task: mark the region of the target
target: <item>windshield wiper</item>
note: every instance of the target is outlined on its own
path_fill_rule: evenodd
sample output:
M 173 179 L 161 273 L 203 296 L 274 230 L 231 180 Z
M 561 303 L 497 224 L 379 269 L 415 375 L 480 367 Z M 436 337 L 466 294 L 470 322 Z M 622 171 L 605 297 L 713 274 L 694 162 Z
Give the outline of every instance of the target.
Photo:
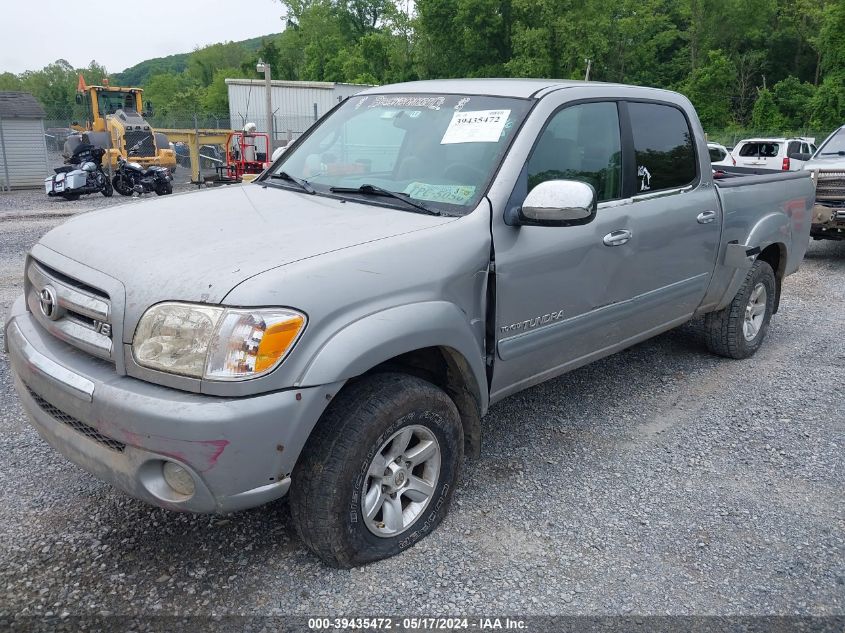
M 350 187 L 331 187 L 330 191 L 334 193 L 359 193 L 367 195 L 376 195 L 394 198 L 403 202 L 410 206 L 414 207 L 429 215 L 440 216 L 445 215 L 442 213 L 410 198 L 408 194 L 398 192 L 394 192 L 371 184 L 364 184 L 356 188 Z
M 291 175 L 283 171 L 277 173 L 271 174 L 269 178 L 283 180 L 294 183 L 307 193 L 311 194 L 315 194 L 316 190 L 304 179 Z
M 821 152 L 820 155 L 834 155 L 845 156 L 845 150 L 838 150 L 840 151 L 828 152 Z

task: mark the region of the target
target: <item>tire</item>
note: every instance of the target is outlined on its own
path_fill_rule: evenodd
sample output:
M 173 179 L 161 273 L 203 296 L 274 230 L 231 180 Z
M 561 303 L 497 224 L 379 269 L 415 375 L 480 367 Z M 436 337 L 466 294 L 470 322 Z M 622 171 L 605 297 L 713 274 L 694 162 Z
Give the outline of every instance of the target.
M 295 526 L 306 546 L 329 566 L 349 568 L 390 557 L 403 551 L 433 531 L 446 514 L 463 458 L 463 432 L 459 415 L 454 403 L 442 390 L 419 378 L 399 373 L 383 373 L 365 377 L 347 386 L 329 407 L 313 431 L 293 472 L 290 505 Z M 361 509 L 364 503 L 380 509 L 368 520 Z M 415 452 L 429 461 L 413 465 Z M 425 493 L 419 493 L 420 478 L 428 483 Z M 403 513 L 394 513 L 397 498 Z M 407 437 L 411 441 L 404 450 L 399 451 Z M 401 452 L 401 461 L 391 459 L 396 452 Z M 388 459 L 379 466 L 375 463 L 384 457 Z
M 133 192 L 132 187 L 128 183 L 124 184 L 125 181 L 117 175 L 115 175 L 112 180 L 113 189 L 121 195 L 126 196 L 132 196 Z
M 104 183 L 101 192 L 104 197 L 112 197 L 114 190 L 112 183 L 109 180 L 107 176 L 104 179 Z
M 63 193 L 62 196 L 65 199 L 69 201 L 74 201 L 79 199 L 80 198 L 80 194 L 76 193 Z
M 742 286 L 730 304 L 722 310 L 707 314 L 704 321 L 704 334 L 706 346 L 713 353 L 730 358 L 741 359 L 750 357 L 759 349 L 765 337 L 774 308 L 776 293 L 776 279 L 771 266 L 765 261 L 757 260 L 748 272 Z M 758 312 L 759 319 L 755 317 L 749 326 L 749 312 Z M 762 296 L 761 287 L 766 296 Z
M 167 195 L 172 194 L 173 190 L 171 182 L 161 183 L 155 190 L 155 193 L 160 196 L 163 195 Z

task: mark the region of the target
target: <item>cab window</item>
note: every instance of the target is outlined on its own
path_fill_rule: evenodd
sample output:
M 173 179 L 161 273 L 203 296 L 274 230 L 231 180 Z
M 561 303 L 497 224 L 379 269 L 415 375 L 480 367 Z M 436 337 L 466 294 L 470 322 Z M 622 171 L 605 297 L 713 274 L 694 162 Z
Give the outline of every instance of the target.
M 621 197 L 621 140 L 617 105 L 613 101 L 581 104 L 565 108 L 551 117 L 532 152 L 528 162 L 528 191 L 547 180 L 575 180 L 585 182 L 593 186 L 597 195 L 597 202 Z
M 695 182 L 697 174 L 693 135 L 686 118 L 679 108 L 667 105 L 648 103 L 630 102 L 628 108 L 633 137 L 636 169 L 635 190 L 639 193 L 682 187 Z

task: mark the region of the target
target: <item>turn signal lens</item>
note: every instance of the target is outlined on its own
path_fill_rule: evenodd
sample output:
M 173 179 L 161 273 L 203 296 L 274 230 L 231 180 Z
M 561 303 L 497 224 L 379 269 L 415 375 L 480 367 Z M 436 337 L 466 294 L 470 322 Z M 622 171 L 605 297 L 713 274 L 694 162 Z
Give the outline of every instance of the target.
M 292 310 L 279 309 L 243 310 L 228 309 L 218 327 L 218 331 L 210 349 L 205 374 L 206 378 L 218 380 L 234 380 L 255 377 L 273 370 L 283 359 L 292 347 L 305 326 L 305 316 Z
M 288 351 L 304 325 L 304 318 L 300 315 L 296 315 L 286 320 L 272 325 L 265 331 L 258 348 L 255 368 L 255 372 L 263 372 L 273 367 Z

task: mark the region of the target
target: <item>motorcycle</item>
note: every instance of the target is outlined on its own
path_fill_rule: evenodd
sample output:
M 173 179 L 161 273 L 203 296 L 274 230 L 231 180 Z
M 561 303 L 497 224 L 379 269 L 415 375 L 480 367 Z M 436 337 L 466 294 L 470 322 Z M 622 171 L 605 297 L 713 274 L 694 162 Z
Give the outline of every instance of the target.
M 135 193 L 139 194 L 154 192 L 158 195 L 167 195 L 172 193 L 172 176 L 169 169 L 155 166 L 145 169 L 138 163 L 126 161 L 123 157 L 119 157 L 116 171 L 112 181 L 113 188 L 121 195 L 130 196 Z
M 48 196 L 52 197 L 61 196 L 68 200 L 75 200 L 84 195 L 98 192 L 107 197 L 111 197 L 113 193 L 112 185 L 102 168 L 102 159 L 106 150 L 86 143 L 78 145 L 71 156 L 65 161 L 66 165 L 54 169 L 55 174 L 45 180 L 45 190 Z

